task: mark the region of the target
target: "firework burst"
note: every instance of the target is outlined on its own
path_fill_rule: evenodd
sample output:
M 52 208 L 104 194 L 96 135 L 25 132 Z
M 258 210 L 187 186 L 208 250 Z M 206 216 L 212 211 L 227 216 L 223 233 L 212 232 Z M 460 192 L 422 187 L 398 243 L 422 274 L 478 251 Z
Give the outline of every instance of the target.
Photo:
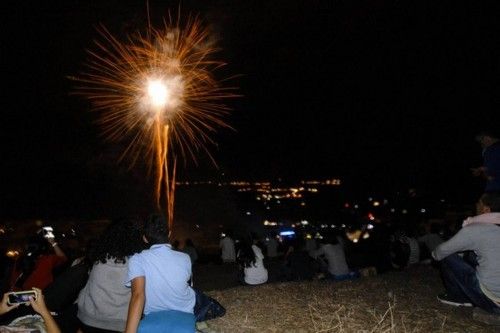
M 194 160 L 200 152 L 205 152 L 215 162 L 206 147 L 215 143 L 210 135 L 219 127 L 229 127 L 223 120 L 224 115 L 228 113 L 228 107 L 221 103 L 222 99 L 237 96 L 232 93 L 233 88 L 223 88 L 212 74 L 226 64 L 211 58 L 218 50 L 211 45 L 208 28 L 204 26 L 197 17 L 189 17 L 182 27 L 179 18 L 175 24 L 171 18 L 159 29 L 149 26 L 146 32 L 129 35 L 123 42 L 114 37 L 102 24 L 98 29 L 100 38 L 94 41 L 96 48 L 88 51 L 89 57 L 85 72 L 74 78 L 79 84 L 75 92 L 91 101 L 94 110 L 98 111 L 100 115 L 99 121 L 105 136 L 112 141 L 130 140 L 120 159 L 127 159 L 132 166 L 139 161 L 146 161 L 155 177 L 155 199 L 158 207 L 161 208 L 162 192 L 165 194 L 169 224 L 172 225 L 175 184 L 175 174 L 177 157 Z

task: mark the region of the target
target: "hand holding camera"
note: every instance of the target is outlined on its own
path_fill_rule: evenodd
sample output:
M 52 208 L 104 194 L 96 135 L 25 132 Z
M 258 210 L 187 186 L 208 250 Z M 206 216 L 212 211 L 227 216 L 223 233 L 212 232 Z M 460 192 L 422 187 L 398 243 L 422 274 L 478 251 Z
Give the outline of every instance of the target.
M 0 315 L 4 314 L 10 311 L 19 306 L 20 303 L 14 304 L 10 304 L 9 299 L 9 293 L 5 293 L 0 304 Z
M 42 315 L 48 314 L 50 313 L 45 304 L 41 290 L 37 288 L 33 288 L 33 290 L 29 290 L 13 292 L 5 293 L 3 297 L 2 301 L 0 305 L 0 314 L 5 313 L 17 307 L 22 304 L 31 305 L 34 310 L 38 313 Z

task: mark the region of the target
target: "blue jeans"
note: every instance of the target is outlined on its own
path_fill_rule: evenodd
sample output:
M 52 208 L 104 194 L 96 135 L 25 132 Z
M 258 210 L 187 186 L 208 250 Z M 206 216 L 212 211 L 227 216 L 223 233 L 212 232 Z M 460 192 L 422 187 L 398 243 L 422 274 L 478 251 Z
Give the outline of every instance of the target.
M 500 308 L 481 291 L 477 277 L 475 268 L 464 260 L 458 255 L 458 254 L 454 254 L 447 257 L 441 261 L 441 271 L 444 285 L 447 292 L 454 299 L 460 302 L 470 302 L 475 306 L 481 308 L 487 312 L 500 314 Z

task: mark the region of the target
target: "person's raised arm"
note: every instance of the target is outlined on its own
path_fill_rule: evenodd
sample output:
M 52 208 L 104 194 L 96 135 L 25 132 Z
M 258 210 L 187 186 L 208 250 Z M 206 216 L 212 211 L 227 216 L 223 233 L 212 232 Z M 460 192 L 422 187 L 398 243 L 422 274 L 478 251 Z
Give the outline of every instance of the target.
M 36 298 L 30 297 L 30 303 L 32 307 L 36 312 L 40 314 L 44 321 L 47 329 L 47 333 L 61 333 L 61 332 L 58 326 L 47 307 L 44 301 L 44 297 L 41 290 L 37 288 L 33 288 L 36 293 Z
M 56 242 L 54 238 L 53 238 L 46 239 L 52 247 L 54 251 L 55 254 L 59 257 L 61 257 L 67 259 L 66 255 L 65 254 L 59 246 L 57 242 Z
M 145 276 L 134 278 L 131 282 L 131 297 L 129 305 L 127 320 L 126 326 L 125 333 L 136 333 L 142 314 L 144 308 L 145 300 Z

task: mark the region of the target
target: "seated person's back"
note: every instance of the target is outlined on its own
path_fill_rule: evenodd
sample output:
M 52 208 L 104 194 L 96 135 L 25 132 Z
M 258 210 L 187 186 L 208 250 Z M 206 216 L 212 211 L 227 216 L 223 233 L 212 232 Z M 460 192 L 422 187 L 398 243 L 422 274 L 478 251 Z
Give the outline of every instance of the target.
M 130 300 L 126 327 L 125 332 L 129 333 L 144 332 L 164 332 L 167 327 L 174 332 L 195 332 L 195 319 L 193 313 L 195 302 L 195 293 L 188 283 L 191 277 L 191 261 L 188 255 L 178 251 L 174 251 L 168 243 L 168 226 L 165 218 L 160 215 L 151 215 L 144 223 L 144 240 L 152 247 L 133 256 L 130 260 L 126 284 L 132 288 L 132 295 Z M 143 311 L 145 316 L 141 319 Z
M 349 269 L 346 260 L 344 251 L 342 245 L 338 241 L 333 235 L 329 235 L 321 239 L 321 243 L 320 248 L 313 252 L 314 257 L 324 256 L 328 263 L 328 272 L 333 276 L 341 276 L 345 275 L 349 273 Z
M 139 276 L 144 276 L 146 280 L 145 289 L 146 300 L 144 310 L 144 314 L 148 314 L 152 312 L 167 310 L 175 310 L 192 313 L 195 300 L 194 295 L 194 291 L 187 283 L 191 276 L 191 263 L 188 255 L 178 251 L 174 251 L 169 244 L 154 244 L 150 248 L 135 255 L 130 259 L 128 280 L 130 281 Z
M 78 306 L 77 316 L 82 323 L 81 329 L 83 333 L 90 332 L 109 331 L 122 332 L 125 327 L 130 296 L 130 289 L 124 286 L 123 282 L 126 278 L 131 256 L 144 248 L 142 237 L 137 221 L 130 219 L 119 219 L 110 224 L 91 249 L 88 256 L 92 266 L 88 280 L 84 288 L 80 291 L 77 302 Z

